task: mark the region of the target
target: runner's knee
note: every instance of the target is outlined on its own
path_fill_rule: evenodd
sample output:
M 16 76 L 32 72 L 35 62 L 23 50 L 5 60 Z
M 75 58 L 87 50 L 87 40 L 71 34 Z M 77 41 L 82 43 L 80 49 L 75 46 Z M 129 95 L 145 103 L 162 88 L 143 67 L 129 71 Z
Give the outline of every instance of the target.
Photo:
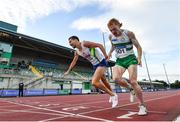
M 119 77 L 114 76 L 113 79 L 113 80 L 117 82 L 118 81 L 122 79 Z
M 130 81 L 131 86 L 134 87 L 138 85 L 137 81 Z
M 107 80 L 105 76 L 102 76 L 101 78 L 102 82 L 106 82 Z
M 96 87 L 98 86 L 98 85 L 97 81 L 92 80 L 92 85 Z

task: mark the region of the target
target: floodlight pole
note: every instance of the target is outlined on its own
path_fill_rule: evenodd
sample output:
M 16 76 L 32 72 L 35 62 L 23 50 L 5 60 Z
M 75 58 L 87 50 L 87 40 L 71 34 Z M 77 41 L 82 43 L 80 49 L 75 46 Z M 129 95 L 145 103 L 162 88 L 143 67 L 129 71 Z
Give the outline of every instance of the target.
M 145 55 L 145 52 L 143 52 L 143 55 L 146 67 L 148 75 L 149 81 L 150 81 L 150 85 L 151 89 L 153 89 L 153 85 L 151 80 L 148 67 Z
M 164 63 L 163 65 L 164 69 L 166 78 L 169 85 L 169 89 L 170 88 L 170 84 L 166 70 L 165 65 Z

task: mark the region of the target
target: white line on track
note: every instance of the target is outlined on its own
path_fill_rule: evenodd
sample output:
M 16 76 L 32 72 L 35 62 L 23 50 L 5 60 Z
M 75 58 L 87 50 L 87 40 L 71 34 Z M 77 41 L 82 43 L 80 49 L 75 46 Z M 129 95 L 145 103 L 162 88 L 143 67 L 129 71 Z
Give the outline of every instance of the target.
M 73 115 L 65 115 L 67 116 L 59 117 L 55 117 L 47 119 L 37 121 L 39 122 L 43 122 L 50 121 L 58 119 L 61 119 L 67 117 L 71 117 Z
M 167 114 L 167 112 L 157 111 L 149 111 L 148 109 L 148 113 L 163 114 Z M 128 109 L 120 108 L 119 110 L 131 111 L 136 112 L 137 112 L 137 109 Z
M 37 109 L 42 110 L 50 111 L 62 114 L 75 115 L 75 114 L 67 112 L 65 112 L 54 110 L 49 109 L 45 108 L 42 108 L 34 106 L 28 105 L 21 103 L 22 104 L 13 102 L 10 101 L 7 101 L 7 102 L 18 105 L 23 106 L 29 107 Z
M 38 121 L 41 122 L 49 121 L 53 120 L 60 119 L 68 117 L 77 117 L 86 118 L 94 120 L 98 121 L 96 120 L 100 121 L 109 122 L 114 122 L 114 121 L 100 118 L 93 117 L 82 115 L 76 114 L 76 116 L 68 115 L 61 117 L 56 117 L 48 119 Z
M 20 113 L 18 112 L 25 113 L 33 113 L 46 114 L 51 115 L 64 116 L 64 114 L 58 114 L 54 113 L 42 112 L 35 111 L 25 110 L 10 110 L 0 109 L 0 110 L 4 110 L 10 113 L 14 113 L 16 112 Z M 1 112 L 0 114 L 3 113 L 4 113 L 6 112 Z
M 0 109 L 7 108 L 8 107 L 9 108 L 18 106 L 16 105 L 12 105 L 6 106 L 8 105 L 4 106 L 0 106 Z
M 75 116 L 79 116 L 80 117 L 92 119 L 98 121 L 96 120 L 103 121 L 111 122 L 113 121 L 105 119 L 93 117 L 83 115 L 75 114 L 67 112 L 59 111 L 50 109 L 37 107 L 29 105 L 21 104 L 23 103 L 19 104 L 21 103 L 16 103 L 9 101 L 7 101 L 7 102 L 18 105 L 22 106 L 31 107 L 36 109 L 49 111 L 57 113 L 64 114 L 67 116 L 68 115 Z
M 146 102 L 155 101 L 156 100 L 163 99 L 171 97 L 177 96 L 179 95 L 169 95 L 171 96 L 166 96 L 152 99 L 146 100 L 144 101 Z M 107 110 L 111 109 L 113 108 L 103 108 L 105 109 L 100 109 L 86 112 L 78 113 L 81 114 L 86 114 L 95 112 Z M 125 104 L 117 107 L 115 108 L 119 108 L 131 105 L 137 104 L 140 102 L 136 102 L 127 104 Z
M 93 117 L 82 115 L 83 114 L 91 113 L 94 112 L 106 110 L 111 109 L 113 108 L 107 108 L 95 110 L 87 112 L 83 112 L 78 114 L 75 114 L 67 112 L 60 111 L 48 109 L 46 108 L 42 108 L 33 106 L 20 103 L 15 103 L 11 101 L 8 101 L 8 99 L 5 100 L 2 101 L 4 101 L 18 105 L 23 106 L 29 107 L 37 109 L 49 111 L 57 113 L 64 114 L 62 117 L 57 117 L 60 118 L 64 118 L 68 116 L 77 116 L 91 119 L 95 120 L 106 121 L 110 121 L 112 120 L 108 120 L 100 118 Z M 156 100 L 163 99 L 175 96 L 177 96 L 177 94 L 175 95 L 171 95 L 157 98 L 153 99 L 145 100 L 145 102 L 148 102 Z M 120 108 L 122 107 L 131 105 L 138 104 L 138 102 L 134 102 L 136 103 L 125 104 L 121 106 L 120 106 L 116 108 Z M 54 120 L 56 118 L 50 118 L 50 120 Z M 91 102 L 90 104 L 93 103 L 97 103 L 95 102 Z M 88 104 L 90 103 L 86 103 Z

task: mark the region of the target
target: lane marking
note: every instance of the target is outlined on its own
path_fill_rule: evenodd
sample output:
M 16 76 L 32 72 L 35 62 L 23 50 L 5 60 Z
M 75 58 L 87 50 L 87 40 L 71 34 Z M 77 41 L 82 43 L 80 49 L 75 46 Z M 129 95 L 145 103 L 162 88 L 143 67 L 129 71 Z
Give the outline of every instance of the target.
M 13 104 L 17 104 L 17 105 L 29 107 L 36 108 L 36 109 L 49 111 L 57 113 L 70 115 L 73 116 L 77 116 L 91 119 L 98 121 L 97 120 L 109 122 L 112 122 L 112 120 L 102 119 L 103 118 L 92 117 L 84 115 L 75 114 L 67 112 L 59 111 L 50 109 L 37 107 L 29 105 L 22 104 L 18 103 L 10 102 L 12 101 L 6 101 Z
M 88 116 L 77 114 L 76 116 L 87 118 L 97 120 L 97 119 L 101 121 L 110 122 L 115 122 L 113 120 L 109 120 L 100 118 Z
M 171 97 L 177 96 L 179 95 L 169 95 L 171 96 L 166 96 L 152 99 L 146 100 L 145 101 L 145 102 L 149 102 L 157 100 Z M 114 108 L 103 108 L 105 109 L 100 109 L 86 112 L 78 113 L 81 114 L 86 114 L 100 111 L 112 109 Z M 125 104 L 117 107 L 113 109 L 124 107 L 126 106 L 138 104 L 140 102 L 135 102 L 133 103 Z
M 79 114 L 84 114 L 88 112 L 85 112 L 77 114 L 69 113 L 60 111 L 50 110 L 52 109 L 47 109 L 47 111 L 49 111 L 58 112 L 59 114 L 59 112 L 65 114 L 70 114 L 67 116 L 75 116 L 73 115 L 80 116 L 78 115 L 82 116 L 84 116 Z M 170 97 L 176 96 L 178 95 L 169 95 L 171 96 L 167 96 L 153 99 L 146 100 L 146 102 L 152 101 L 156 100 Z M 116 107 L 119 108 L 125 106 L 136 104 L 139 102 L 135 102 L 137 103 L 130 104 L 126 104 L 122 106 Z M 107 108 L 103 109 L 97 110 L 100 111 L 108 109 L 113 109 L 111 108 Z M 39 109 L 44 110 L 41 108 L 35 107 L 36 108 L 34 109 Z M 5 102 L 9 102 L 15 104 L 17 104 L 9 101 L 7 101 Z M 21 104 L 18 105 L 25 106 L 27 105 L 23 104 L 24 105 Z M 35 108 L 33 107 L 35 106 L 27 106 L 33 108 Z M 95 111 L 90 111 L 90 113 L 93 112 Z M 105 120 L 108 121 L 112 121 L 110 120 Z M 63 115 L 66 116 L 68 115 Z M 99 119 L 101 119 L 100 117 Z M 86 117 L 87 119 L 87 116 Z
M 7 102 L 18 105 L 23 106 L 29 107 L 37 109 L 42 110 L 50 111 L 62 114 L 75 115 L 75 114 L 67 112 L 65 112 L 54 110 L 49 109 L 45 108 L 42 108 L 34 106 L 24 104 L 16 103 L 9 101 L 7 101 Z
M 40 104 L 37 106 L 42 107 L 46 107 L 53 106 L 57 106 L 61 104 Z
M 149 111 L 148 109 L 148 113 L 161 114 L 167 114 L 169 112 L 156 111 Z M 132 111 L 138 112 L 137 111 L 137 109 L 128 109 L 120 108 L 119 110 Z
M 67 111 L 76 111 L 80 109 L 88 109 L 90 107 L 80 106 L 73 106 L 75 107 L 63 108 L 62 109 L 62 110 Z
M 7 106 L 0 106 L 0 110 L 2 108 L 7 108 L 8 107 L 8 109 L 12 107 L 17 107 L 17 105 L 12 105 L 12 104 L 8 106 L 6 105 Z
M 71 117 L 73 115 L 65 115 L 67 116 L 59 117 L 55 117 L 47 119 L 37 121 L 39 122 L 52 121 L 50 120 L 61 119 L 67 117 Z
M 134 115 L 138 113 L 137 112 L 133 112 L 129 111 L 127 114 L 119 116 L 119 117 L 116 118 L 121 119 L 132 119 L 132 117 L 129 117 Z
M 44 114 L 53 115 L 60 116 L 64 116 L 64 114 L 58 114 L 54 113 L 42 112 L 35 111 L 23 110 L 6 110 L 8 114 L 9 113 L 16 113 L 14 112 L 18 113 L 16 112 L 27 113 L 35 113 Z M 1 111 L 0 115 L 2 113 Z M 5 112 L 4 111 L 4 113 L 5 113 Z
M 68 115 L 67 115 L 63 117 L 56 117 L 48 119 L 37 121 L 40 122 L 51 121 L 56 119 L 60 119 L 68 117 L 77 117 L 75 118 L 79 117 L 84 118 L 92 119 L 97 121 L 98 118 L 99 121 L 108 122 L 114 122 L 114 121 L 100 118 L 93 117 L 82 115 L 76 114 L 76 116 Z M 81 121 L 80 119 L 79 121 Z

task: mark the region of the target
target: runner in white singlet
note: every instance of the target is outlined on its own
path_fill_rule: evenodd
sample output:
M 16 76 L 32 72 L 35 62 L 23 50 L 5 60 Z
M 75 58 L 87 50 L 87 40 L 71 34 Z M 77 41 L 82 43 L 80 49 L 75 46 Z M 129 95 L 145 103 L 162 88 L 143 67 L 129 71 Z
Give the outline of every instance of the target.
M 80 42 L 78 37 L 76 36 L 72 36 L 67 40 L 69 40 L 69 44 L 74 48 L 76 48 L 76 51 L 75 51 L 73 60 L 70 65 L 68 69 L 64 74 L 65 75 L 70 74 L 68 73 L 72 70 L 76 63 L 78 59 L 79 55 L 83 57 L 89 61 L 90 61 L 93 66 L 94 72 L 93 76 L 91 81 L 93 86 L 100 89 L 104 91 L 110 95 L 110 99 L 112 100 L 112 108 L 116 107 L 118 104 L 118 97 L 116 93 L 113 93 L 108 81 L 106 79 L 105 74 L 104 76 L 106 69 L 107 65 L 106 58 L 108 57 L 103 46 L 101 44 L 87 41 L 84 41 Z M 101 52 L 97 49 L 99 48 L 101 51 Z M 99 81 L 101 80 L 102 82 Z

